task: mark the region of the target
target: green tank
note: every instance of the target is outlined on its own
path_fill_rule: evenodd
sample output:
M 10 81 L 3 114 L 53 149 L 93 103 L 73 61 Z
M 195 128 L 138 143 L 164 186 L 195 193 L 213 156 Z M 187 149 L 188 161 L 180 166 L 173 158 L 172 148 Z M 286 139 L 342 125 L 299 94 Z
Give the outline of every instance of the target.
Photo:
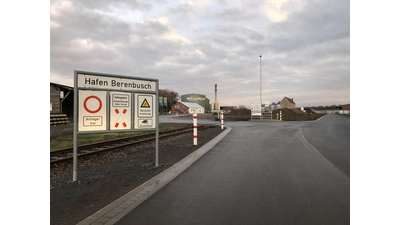
M 204 95 L 198 94 L 187 94 L 185 95 L 181 95 L 181 101 L 184 102 L 189 102 L 196 103 L 204 107 L 205 112 L 211 112 L 210 104 L 210 100 Z

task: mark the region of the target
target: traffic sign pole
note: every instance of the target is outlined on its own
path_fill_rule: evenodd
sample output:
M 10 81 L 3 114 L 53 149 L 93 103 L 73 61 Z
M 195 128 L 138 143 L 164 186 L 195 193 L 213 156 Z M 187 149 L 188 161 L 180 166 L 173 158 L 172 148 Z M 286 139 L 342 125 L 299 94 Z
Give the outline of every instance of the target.
M 74 118 L 73 123 L 74 121 L 73 128 L 73 180 L 74 182 L 77 181 L 77 144 L 78 134 L 77 136 L 78 128 L 78 108 L 76 104 L 78 101 L 78 96 L 77 79 L 75 79 L 74 82 L 74 101 L 75 103 L 73 112 L 75 113 L 73 114 Z

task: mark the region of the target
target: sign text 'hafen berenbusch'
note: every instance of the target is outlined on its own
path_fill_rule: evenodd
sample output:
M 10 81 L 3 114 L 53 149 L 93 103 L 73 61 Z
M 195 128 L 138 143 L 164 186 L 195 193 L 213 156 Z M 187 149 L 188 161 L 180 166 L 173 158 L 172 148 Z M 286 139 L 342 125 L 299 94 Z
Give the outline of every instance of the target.
M 157 85 L 155 81 L 149 81 L 134 79 L 125 78 L 111 77 L 107 77 L 92 75 L 82 74 L 78 74 L 78 87 L 83 88 L 109 89 L 122 90 L 137 90 L 152 91 L 156 91 L 156 87 Z

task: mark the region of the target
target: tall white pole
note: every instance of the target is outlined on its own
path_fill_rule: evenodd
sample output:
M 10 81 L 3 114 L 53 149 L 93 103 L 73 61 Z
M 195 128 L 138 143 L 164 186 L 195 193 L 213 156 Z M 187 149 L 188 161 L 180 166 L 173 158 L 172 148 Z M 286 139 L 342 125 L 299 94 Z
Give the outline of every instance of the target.
M 262 63 L 261 58 L 262 60 L 262 55 L 260 55 L 260 101 L 262 105 Z
M 262 62 L 261 58 L 262 60 L 262 55 L 260 55 L 260 95 L 261 111 L 261 115 L 260 117 L 262 121 L 262 115 L 263 117 L 262 112 L 263 114 L 262 98 Z

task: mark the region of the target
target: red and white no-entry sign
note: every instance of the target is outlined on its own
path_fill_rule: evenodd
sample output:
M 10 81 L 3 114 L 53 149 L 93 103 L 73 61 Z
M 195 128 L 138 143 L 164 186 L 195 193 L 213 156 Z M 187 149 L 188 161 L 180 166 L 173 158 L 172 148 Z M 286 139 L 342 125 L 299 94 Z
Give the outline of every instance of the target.
M 78 131 L 89 131 L 106 130 L 106 101 L 107 91 L 99 91 L 79 90 L 79 110 L 78 127 Z
M 101 110 L 102 106 L 102 100 L 97 96 L 92 95 L 87 97 L 86 97 L 83 103 L 83 106 L 86 111 L 93 114 L 97 113 Z M 89 109 L 88 105 L 89 105 L 88 101 L 92 99 L 93 99 L 98 102 L 98 107 L 95 107 L 94 110 L 90 109 Z

